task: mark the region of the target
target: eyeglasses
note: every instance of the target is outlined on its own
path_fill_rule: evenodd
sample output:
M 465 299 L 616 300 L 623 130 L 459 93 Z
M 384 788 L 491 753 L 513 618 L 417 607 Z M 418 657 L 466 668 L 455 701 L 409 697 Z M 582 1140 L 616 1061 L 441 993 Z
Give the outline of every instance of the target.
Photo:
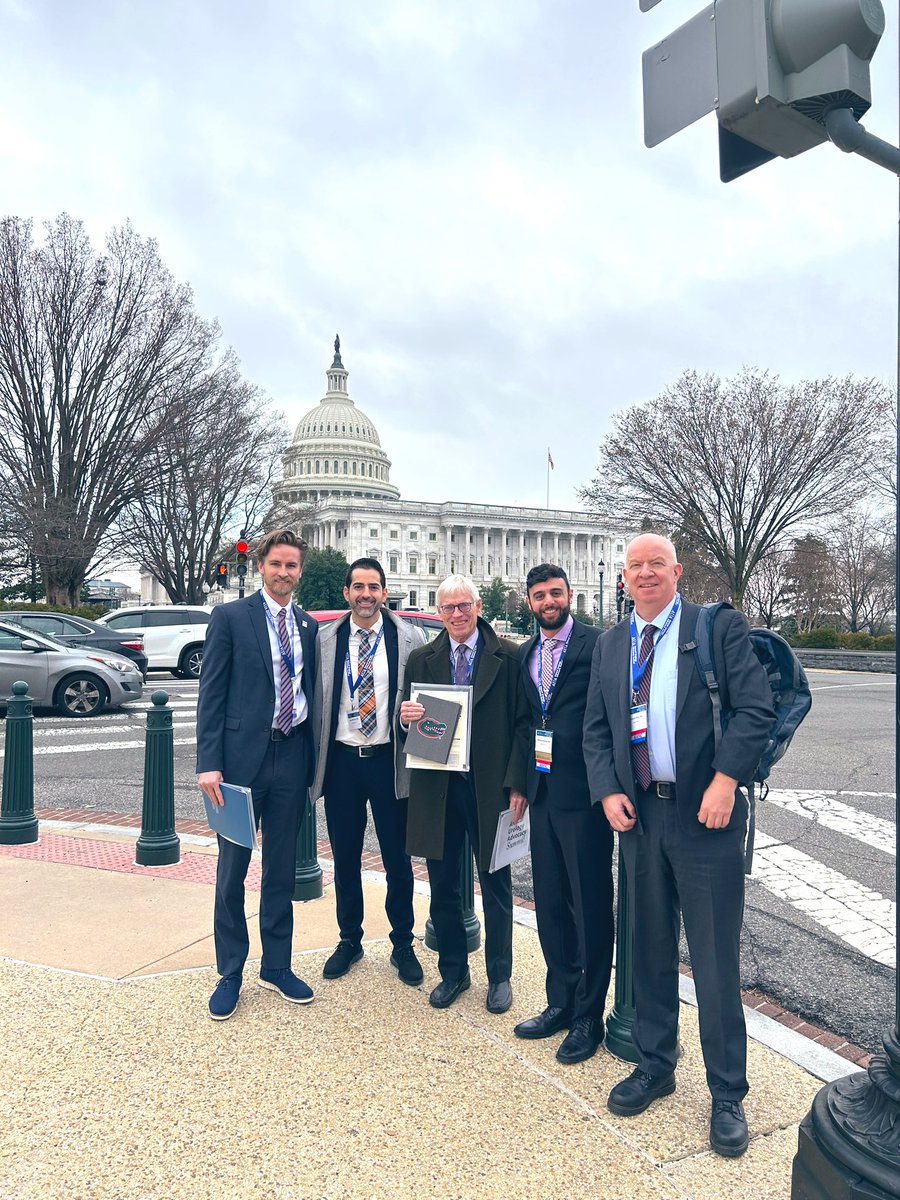
M 468 615 L 474 607 L 474 603 L 469 601 L 453 604 L 443 604 L 439 606 L 438 611 L 442 616 L 451 617 L 455 610 L 459 610 L 460 614 L 464 616 Z

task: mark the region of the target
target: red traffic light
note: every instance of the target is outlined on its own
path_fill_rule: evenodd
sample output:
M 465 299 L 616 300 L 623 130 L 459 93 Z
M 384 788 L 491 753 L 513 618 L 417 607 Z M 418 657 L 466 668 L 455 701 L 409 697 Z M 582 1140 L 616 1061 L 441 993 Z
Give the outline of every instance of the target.
M 236 542 L 235 549 L 238 554 L 246 554 L 249 550 L 249 543 L 243 539 Z

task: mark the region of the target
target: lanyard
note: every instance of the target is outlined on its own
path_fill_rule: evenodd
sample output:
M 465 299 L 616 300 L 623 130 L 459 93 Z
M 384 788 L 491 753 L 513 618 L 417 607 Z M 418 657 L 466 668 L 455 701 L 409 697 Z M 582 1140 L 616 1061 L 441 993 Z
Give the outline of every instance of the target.
M 538 651 L 538 687 L 542 716 L 545 720 L 551 703 L 560 671 L 571 636 L 571 630 L 569 636 L 562 645 L 562 649 L 559 659 L 553 672 L 549 690 L 545 696 L 543 685 L 542 658 L 543 652 L 543 639 L 539 642 Z
M 353 682 L 349 646 L 346 657 L 345 665 L 351 701 L 367 670 L 373 662 L 377 650 L 384 632 L 384 623 L 382 627 L 374 643 L 370 648 L 368 653 L 362 661 L 358 661 L 358 672 L 356 681 Z
M 455 679 L 456 667 L 456 659 L 461 647 L 465 646 L 468 653 L 466 665 L 466 680 L 468 685 L 471 678 L 475 658 L 477 650 L 477 643 L 475 648 L 469 647 L 467 643 L 459 643 L 455 654 L 451 645 L 450 657 L 451 663 L 451 674 Z
M 639 653 L 636 624 L 634 613 L 632 613 L 630 627 L 632 652 L 631 657 L 632 693 L 636 695 L 640 687 L 641 681 L 651 657 L 657 646 L 669 629 L 680 608 L 679 598 L 677 595 L 673 606 L 662 628 L 657 635 L 650 653 L 642 664 L 638 664 Z
M 292 681 L 295 679 L 295 663 L 293 649 L 295 628 L 292 610 L 290 625 L 287 631 L 291 649 L 289 653 L 285 653 L 281 643 L 276 624 L 267 605 L 264 600 L 263 604 L 267 619 L 275 635 L 275 639 L 282 662 L 288 668 Z

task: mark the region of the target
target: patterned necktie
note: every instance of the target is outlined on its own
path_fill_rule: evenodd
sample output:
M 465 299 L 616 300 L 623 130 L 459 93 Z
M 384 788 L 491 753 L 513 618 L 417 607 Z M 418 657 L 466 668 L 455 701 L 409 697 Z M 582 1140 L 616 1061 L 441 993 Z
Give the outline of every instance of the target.
M 286 660 L 290 660 L 292 647 L 287 628 L 285 606 L 280 606 L 276 625 L 281 654 L 281 665 L 279 695 L 279 709 L 277 726 L 285 735 L 289 734 L 293 724 L 294 684 L 291 668 Z
M 464 643 L 457 648 L 457 652 L 455 666 L 455 675 L 454 682 L 458 685 L 468 685 L 468 681 L 467 660 L 468 648 Z
M 550 690 L 553 682 L 553 652 L 558 643 L 558 639 L 548 638 L 543 641 L 542 646 L 541 673 L 541 683 L 545 701 L 549 699 Z
M 636 703 L 649 706 L 649 701 L 653 660 L 653 639 L 657 631 L 655 625 L 649 624 L 644 629 L 639 657 L 639 665 L 649 659 L 638 689 Z M 648 741 L 645 737 L 645 741 L 632 744 L 632 761 L 635 778 L 642 789 L 647 790 L 652 782 Z
M 363 629 L 360 633 L 357 667 L 359 682 L 358 694 L 359 698 L 358 707 L 361 731 L 368 738 L 375 732 L 377 721 L 373 666 L 369 654 L 369 631 Z

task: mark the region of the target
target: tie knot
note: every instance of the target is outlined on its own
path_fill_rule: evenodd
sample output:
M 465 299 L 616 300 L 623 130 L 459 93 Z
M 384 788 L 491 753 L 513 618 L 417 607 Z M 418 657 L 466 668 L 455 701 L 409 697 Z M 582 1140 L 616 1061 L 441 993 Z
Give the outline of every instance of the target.
M 544 646 L 552 651 L 558 643 L 558 639 L 552 638 L 545 638 L 544 641 Z
M 360 644 L 360 648 L 364 650 L 368 649 L 370 635 L 368 630 L 360 630 L 359 636 Z

